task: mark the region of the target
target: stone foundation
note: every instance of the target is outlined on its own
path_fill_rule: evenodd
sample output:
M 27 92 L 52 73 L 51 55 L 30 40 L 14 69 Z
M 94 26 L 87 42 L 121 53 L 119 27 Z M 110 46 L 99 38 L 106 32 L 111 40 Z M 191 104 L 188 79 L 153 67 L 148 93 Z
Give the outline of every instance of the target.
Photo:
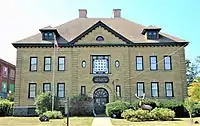
M 35 111 L 36 107 L 28 106 L 15 106 L 14 105 L 13 116 L 37 116 L 37 113 Z

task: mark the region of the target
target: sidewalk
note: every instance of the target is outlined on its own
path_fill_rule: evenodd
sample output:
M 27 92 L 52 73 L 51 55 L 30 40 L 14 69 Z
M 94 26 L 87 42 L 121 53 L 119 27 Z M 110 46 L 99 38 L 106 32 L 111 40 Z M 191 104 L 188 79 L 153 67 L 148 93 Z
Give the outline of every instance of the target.
M 95 117 L 92 123 L 92 126 L 112 126 L 110 119 L 110 117 Z

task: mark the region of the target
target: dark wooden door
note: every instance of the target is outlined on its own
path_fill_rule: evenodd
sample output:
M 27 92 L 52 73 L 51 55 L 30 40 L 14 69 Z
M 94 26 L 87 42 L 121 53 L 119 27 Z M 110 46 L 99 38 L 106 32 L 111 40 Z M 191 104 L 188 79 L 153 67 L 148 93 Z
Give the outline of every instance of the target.
M 102 88 L 97 88 L 99 89 L 96 89 L 93 96 L 95 97 L 93 97 L 94 99 L 94 105 L 96 114 L 105 114 L 105 110 L 106 106 L 105 107 L 106 103 L 110 102 L 109 101 L 109 95 L 106 89 Z

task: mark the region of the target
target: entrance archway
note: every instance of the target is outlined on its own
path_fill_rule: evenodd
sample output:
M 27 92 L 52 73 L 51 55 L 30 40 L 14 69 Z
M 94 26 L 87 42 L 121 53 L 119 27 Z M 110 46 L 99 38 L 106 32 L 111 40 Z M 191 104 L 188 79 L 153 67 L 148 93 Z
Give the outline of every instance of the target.
M 106 103 L 110 102 L 109 101 L 109 95 L 108 91 L 104 88 L 97 88 L 94 92 L 93 96 L 94 102 L 94 107 L 96 114 L 105 114 L 105 109 L 106 105 L 105 107 Z

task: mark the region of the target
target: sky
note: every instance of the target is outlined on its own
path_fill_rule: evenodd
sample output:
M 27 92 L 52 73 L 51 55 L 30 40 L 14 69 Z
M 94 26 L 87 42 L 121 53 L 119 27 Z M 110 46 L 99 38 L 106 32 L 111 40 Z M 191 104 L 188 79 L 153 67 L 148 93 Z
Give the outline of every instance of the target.
M 194 60 L 195 56 L 200 56 L 200 51 L 198 51 L 200 44 L 200 31 L 199 33 L 200 25 L 200 0 L 2 0 L 0 4 L 0 39 L 0 58 L 1 58 L 13 64 L 16 64 L 16 50 L 11 43 L 38 33 L 40 28 L 50 25 L 54 27 L 55 26 L 62 24 L 78 17 L 78 9 L 87 9 L 88 17 L 101 17 L 108 18 L 113 17 L 112 9 L 122 9 L 121 14 L 122 17 L 137 23 L 145 25 L 155 25 L 161 27 L 163 32 L 167 33 L 171 35 L 175 36 L 190 42 L 185 51 L 187 59 Z

